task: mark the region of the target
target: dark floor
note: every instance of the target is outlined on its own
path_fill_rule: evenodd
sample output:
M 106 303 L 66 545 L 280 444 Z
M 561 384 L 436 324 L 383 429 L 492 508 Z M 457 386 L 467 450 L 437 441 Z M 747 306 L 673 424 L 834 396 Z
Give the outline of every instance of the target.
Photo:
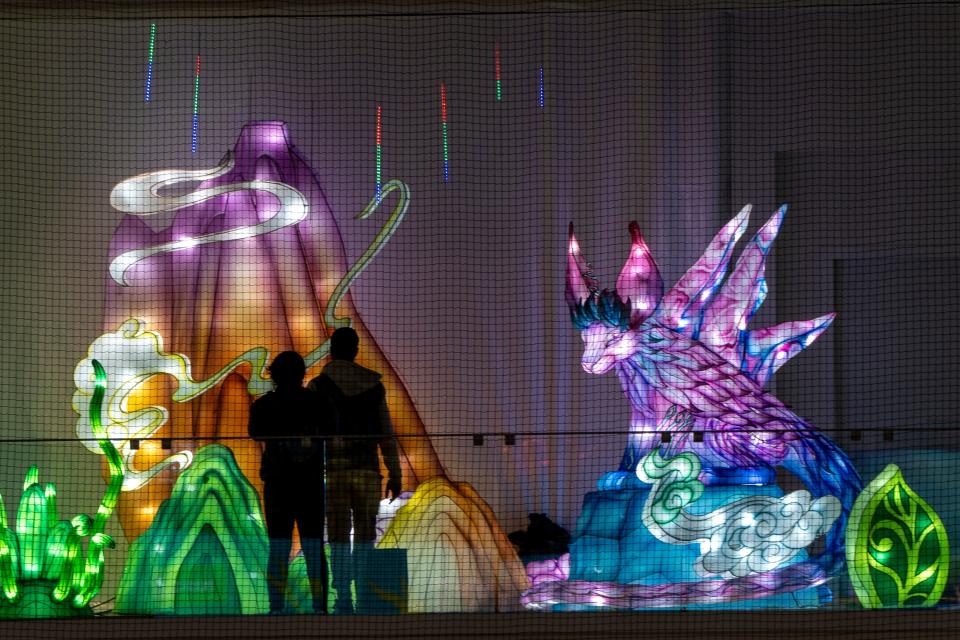
M 960 640 L 960 609 L 930 610 L 848 611 L 783 611 L 715 613 L 695 612 L 456 614 L 430 614 L 383 617 L 248 616 L 153 618 L 106 617 L 69 621 L 0 622 L 0 638 L 9 640 L 49 638 L 54 640 L 124 638 L 147 640 L 158 638 L 227 638 L 250 639 L 293 638 L 375 638 L 388 640 L 409 638 L 418 640 L 484 638 L 630 638 L 638 640 L 734 639 L 785 640 L 796 638 L 859 640 L 887 638 L 927 640 L 942 639 Z

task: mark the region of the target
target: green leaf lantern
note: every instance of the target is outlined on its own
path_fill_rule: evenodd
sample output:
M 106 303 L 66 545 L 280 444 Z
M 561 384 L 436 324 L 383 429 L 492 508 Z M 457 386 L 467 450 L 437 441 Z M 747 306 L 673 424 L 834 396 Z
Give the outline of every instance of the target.
M 938 602 L 946 585 L 949 563 L 949 542 L 942 521 L 929 505 L 915 493 L 904 481 L 899 467 L 891 463 L 866 487 L 855 502 L 846 531 L 846 554 L 849 573 L 857 596 L 864 608 L 932 607 Z

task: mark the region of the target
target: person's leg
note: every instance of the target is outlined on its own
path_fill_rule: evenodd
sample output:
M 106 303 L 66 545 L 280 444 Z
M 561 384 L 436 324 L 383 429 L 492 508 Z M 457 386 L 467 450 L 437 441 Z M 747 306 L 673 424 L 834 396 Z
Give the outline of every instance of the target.
M 354 564 L 358 611 L 362 613 L 375 613 L 378 609 L 379 596 L 375 593 L 378 577 L 373 555 L 376 536 L 376 519 L 382 494 L 382 478 L 378 472 L 364 471 L 356 473 L 353 479 L 354 499 L 353 503 L 354 547 Z
M 281 612 L 284 606 L 289 558 L 292 545 L 292 536 L 294 520 L 294 512 L 290 501 L 291 491 L 281 483 L 267 481 L 264 487 L 264 512 L 269 540 L 269 555 L 267 569 L 267 580 L 270 611 L 276 613 Z
M 322 478 L 319 482 L 304 483 L 304 488 L 312 485 L 315 489 L 319 483 L 319 488 L 313 500 L 302 499 L 298 504 L 296 515 L 298 530 L 305 559 L 311 590 L 314 613 L 327 614 L 327 595 L 328 573 L 327 561 L 324 546 L 324 526 L 325 504 Z
M 331 548 L 330 565 L 333 589 L 337 592 L 334 607 L 334 613 L 341 614 L 353 613 L 351 583 L 354 571 L 350 543 L 351 515 L 351 473 L 347 471 L 327 471 L 327 529 Z
M 353 476 L 352 480 L 353 498 L 351 506 L 353 510 L 354 541 L 360 541 L 366 543 L 373 543 L 376 538 L 376 519 L 382 497 L 382 477 L 379 473 L 372 471 L 357 471 Z

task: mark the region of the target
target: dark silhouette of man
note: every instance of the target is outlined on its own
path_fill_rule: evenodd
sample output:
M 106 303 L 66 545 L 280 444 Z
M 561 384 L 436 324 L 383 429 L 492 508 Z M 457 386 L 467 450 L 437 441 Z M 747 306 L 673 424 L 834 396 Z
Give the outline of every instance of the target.
M 333 586 L 337 593 L 334 612 L 343 614 L 354 612 L 350 586 L 353 581 L 356 591 L 358 612 L 365 612 L 372 604 L 373 551 L 376 534 L 376 518 L 383 489 L 379 451 L 389 475 L 386 485 L 386 496 L 395 499 L 401 492 L 401 469 L 381 374 L 357 365 L 354 361 L 359 349 L 359 337 L 352 328 L 339 328 L 332 334 L 330 351 L 331 359 L 320 374 L 310 382 L 309 387 L 336 407 L 338 419 L 337 436 L 331 440 L 327 456 L 328 522 Z M 350 538 L 351 522 L 353 530 L 353 546 Z
M 276 356 L 268 370 L 276 389 L 255 400 L 250 409 L 249 436 L 260 443 L 263 452 L 260 475 L 264 483 L 264 510 L 270 545 L 268 568 L 268 590 L 271 614 L 283 611 L 294 522 L 298 528 L 311 588 L 314 612 L 325 614 L 327 601 L 327 564 L 324 549 L 324 443 L 322 437 L 333 433 L 333 409 L 319 396 L 303 387 L 305 368 L 304 359 L 296 351 L 286 351 Z

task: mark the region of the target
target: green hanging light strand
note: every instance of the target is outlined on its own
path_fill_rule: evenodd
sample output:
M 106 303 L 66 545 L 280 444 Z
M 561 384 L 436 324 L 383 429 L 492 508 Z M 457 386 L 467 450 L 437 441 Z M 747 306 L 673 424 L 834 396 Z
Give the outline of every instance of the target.
M 382 139 L 381 135 L 382 131 L 381 122 L 381 105 L 378 104 L 376 115 L 376 177 L 375 175 L 376 201 L 378 205 L 382 197 Z
M 192 153 L 196 153 L 197 149 L 198 139 L 199 111 L 199 93 L 200 71 L 201 58 L 198 53 L 196 60 L 195 75 L 195 87 L 193 109 L 192 146 L 191 144 Z
M 441 81 L 441 112 L 442 134 L 443 168 L 444 183 L 449 181 L 449 164 L 448 147 L 447 124 L 447 109 L 445 84 Z
M 147 73 L 144 102 L 150 102 L 151 98 L 151 90 L 153 70 L 154 52 L 156 29 L 156 23 L 151 24 L 149 45 Z

